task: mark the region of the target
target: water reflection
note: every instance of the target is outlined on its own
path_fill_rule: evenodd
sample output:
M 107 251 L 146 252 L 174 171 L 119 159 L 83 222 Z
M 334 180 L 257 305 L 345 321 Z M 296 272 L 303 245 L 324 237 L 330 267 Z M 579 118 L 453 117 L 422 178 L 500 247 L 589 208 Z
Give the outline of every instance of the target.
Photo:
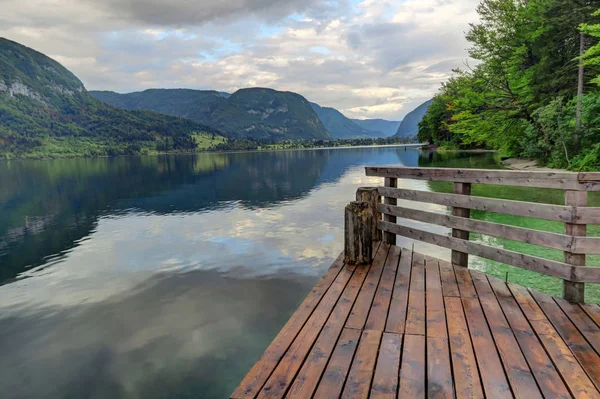
M 381 148 L 253 153 L 0 163 L 0 290 L 0 386 L 4 397 L 27 398 L 150 398 L 167 397 L 222 398 L 228 395 L 343 247 L 343 208 L 359 186 L 379 184 L 380 179 L 364 177 L 363 164 L 418 165 L 420 153 L 399 148 Z

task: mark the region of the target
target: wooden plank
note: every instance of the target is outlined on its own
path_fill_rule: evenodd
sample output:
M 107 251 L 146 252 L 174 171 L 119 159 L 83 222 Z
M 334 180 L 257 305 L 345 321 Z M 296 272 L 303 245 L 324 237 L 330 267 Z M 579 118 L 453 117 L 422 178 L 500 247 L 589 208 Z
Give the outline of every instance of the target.
M 382 331 L 372 330 L 365 330 L 362 334 L 361 339 L 344 388 L 341 398 L 344 399 L 354 398 L 358 399 L 361 398 L 366 399 L 369 395 L 376 359 L 382 335 Z
M 455 273 L 453 268 L 450 263 L 445 261 L 439 260 L 439 265 L 441 277 L 442 285 L 442 291 L 444 297 L 449 296 L 460 296 L 460 292 L 458 286 Z
M 342 270 L 311 316 L 260 391 L 257 397 L 262 399 L 271 398 L 279 398 L 283 396 L 304 361 L 316 339 L 319 334 L 350 279 L 355 269 L 353 266 L 346 265 Z
M 346 324 L 346 327 L 360 330 L 364 328 L 382 273 L 390 246 L 390 244 L 382 243 L 373 261 L 372 266 L 356 301 Z
M 405 334 L 404 339 L 402 361 L 400 369 L 400 377 L 398 398 L 425 398 L 426 392 L 426 369 L 425 336 L 411 335 Z
M 501 360 L 507 377 L 515 397 L 520 398 L 534 399 L 537 398 L 542 399 L 543 397 L 537 386 L 533 375 L 509 325 L 484 273 L 471 271 L 473 281 L 483 310 Z
M 477 298 L 477 292 L 475 289 L 469 269 L 460 266 L 458 267 L 454 267 L 458 288 L 459 286 L 460 296 L 464 298 Z
M 383 237 L 384 242 L 392 245 L 396 245 L 396 241 L 397 239 L 396 235 L 389 232 L 384 232 Z M 397 179 L 393 178 L 385 178 L 384 183 L 386 187 L 397 188 Z M 383 220 L 390 223 L 395 224 L 397 221 L 397 217 L 390 215 L 384 215 Z M 397 199 L 390 197 L 384 197 L 384 203 L 392 206 L 397 204 Z
M 374 241 L 373 232 L 376 219 L 371 210 L 371 205 L 366 202 L 351 202 L 345 206 L 344 231 L 344 240 L 345 262 L 349 264 L 371 264 L 373 257 L 372 249 Z
M 528 320 L 547 320 L 546 316 L 533 298 L 532 298 L 527 289 L 517 284 L 509 283 L 508 286 L 512 294 L 522 310 Z M 488 275 L 488 278 L 491 282 L 491 279 Z
M 232 399 L 245 398 L 253 398 L 262 387 L 306 322 L 344 266 L 343 259 L 344 255 L 342 252 L 323 277 L 315 286 L 266 350 L 259 360 L 257 361 L 231 396 Z
M 595 386 L 572 353 L 548 320 L 532 320 L 530 323 L 541 342 L 572 393 L 573 397 L 578 398 L 593 398 L 598 399 L 600 396 Z
M 438 213 L 381 204 L 378 210 L 385 214 L 390 214 L 400 218 L 418 221 L 425 223 L 433 224 L 455 229 L 459 229 L 495 237 L 503 238 L 565 251 L 570 251 L 577 254 L 600 254 L 600 237 L 575 237 L 568 235 L 548 232 L 472 219 L 467 219 Z
M 518 253 L 500 248 L 493 247 L 469 241 L 462 240 L 446 236 L 399 225 L 391 225 L 384 222 L 379 222 L 379 225 L 382 230 L 392 230 L 399 235 L 443 247 L 457 250 L 471 254 L 540 273 L 573 281 L 595 282 L 596 280 L 600 281 L 600 268 L 585 267 L 581 272 L 586 274 L 574 274 L 575 267 L 564 263 L 528 255 Z
M 425 265 L 425 258 L 423 254 L 415 252 L 413 252 L 412 265 L 412 267 L 418 267 L 423 268 Z
M 386 327 L 386 332 L 402 334 L 405 332 L 405 328 L 408 300 L 408 296 L 410 283 L 410 279 L 412 267 L 411 265 L 413 252 L 404 248 L 401 253 L 399 265 L 391 301 Z
M 463 306 L 468 324 L 475 353 L 484 389 L 486 396 L 496 398 L 512 398 L 512 394 L 490 331 L 478 299 L 474 298 L 462 298 Z
M 400 256 L 400 248 L 393 246 L 389 251 L 384 268 L 377 291 L 370 310 L 365 329 L 371 329 L 384 330 L 385 328 L 393 290 Z
M 576 304 L 557 298 L 553 298 L 556 302 L 576 327 L 598 354 L 600 354 L 600 327 L 585 313 L 583 309 Z
M 572 207 L 559 205 L 553 205 L 518 201 L 474 196 L 467 196 L 456 194 L 429 192 L 405 189 L 378 187 L 380 194 L 387 197 L 393 197 L 399 199 L 411 201 L 430 203 L 447 206 L 465 208 L 512 215 L 537 218 L 554 221 L 573 223 L 577 221 L 577 217 Z M 586 215 L 592 219 L 598 220 L 592 211 L 592 215 Z M 588 221 L 587 224 L 592 224 L 592 221 Z
M 328 360 L 337 342 L 345 322 L 367 274 L 369 267 L 357 267 L 349 282 L 315 343 L 285 398 L 304 398 L 311 397 L 314 392 L 324 370 Z
M 427 260 L 426 265 L 426 327 L 427 337 L 440 338 L 447 338 L 447 326 L 445 317 L 444 304 L 442 293 L 442 289 L 440 273 L 438 263 Z
M 454 382 L 453 384 L 448 338 L 435 338 L 427 337 L 427 397 L 433 399 L 454 399 Z
M 448 321 L 448 329 L 450 340 L 450 345 L 453 371 L 457 398 L 484 398 L 482 387 L 469 332 L 462 305 L 461 298 L 453 297 L 445 297 L 446 318 Z
M 488 279 L 492 288 L 522 352 L 526 359 L 544 397 L 549 398 L 566 399 L 571 397 L 567 388 L 551 360 L 538 339 L 505 282 L 494 277 L 488 276 Z
M 424 264 L 424 259 L 422 255 L 418 256 L 415 252 L 413 255 L 413 267 L 411 271 L 411 281 L 410 285 L 407 315 L 405 331 L 406 334 L 421 335 L 425 335 L 425 268 L 423 267 L 415 266 L 415 258 L 422 260 Z
M 592 180 L 579 182 L 579 175 L 574 172 L 517 171 L 513 170 L 497 170 L 462 168 L 422 168 L 386 166 L 380 167 L 372 166 L 366 168 L 366 175 L 376 177 L 387 177 L 436 181 L 444 181 L 468 183 L 544 188 L 567 189 L 580 190 L 578 189 L 599 190 L 595 184 L 590 183 L 597 183 Z M 583 186 L 584 182 L 590 184 Z
M 597 325 L 600 326 L 600 305 L 596 304 L 581 304 L 580 306 Z
M 314 395 L 313 399 L 325 399 L 336 398 L 340 396 L 358 344 L 361 334 L 360 330 L 344 328 L 342 333 L 321 380 Z
M 370 397 L 372 399 L 396 399 L 398 387 L 401 347 L 403 335 L 399 334 L 384 333 L 382 339 L 374 375 L 373 380 Z
M 567 344 L 570 349 L 596 386 L 600 390 L 600 356 L 598 355 L 556 303 L 551 297 L 541 293 L 531 291 L 532 295 L 558 333 Z

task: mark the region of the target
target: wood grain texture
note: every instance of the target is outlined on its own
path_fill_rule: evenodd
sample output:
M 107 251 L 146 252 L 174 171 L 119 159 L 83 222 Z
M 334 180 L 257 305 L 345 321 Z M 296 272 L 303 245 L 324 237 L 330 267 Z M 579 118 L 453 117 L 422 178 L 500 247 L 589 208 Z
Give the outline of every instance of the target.
M 449 296 L 460 296 L 460 292 L 458 286 L 455 273 L 453 268 L 450 263 L 445 261 L 439 260 L 439 264 L 442 283 L 442 289 L 444 297 Z
M 408 295 L 409 291 L 412 265 L 411 267 L 413 252 L 403 248 L 401 255 L 393 291 L 390 307 L 386 324 L 386 332 L 402 334 L 405 332 L 405 328 L 408 300 Z
M 372 378 L 382 335 L 382 331 L 372 330 L 365 330 L 362 334 L 361 339 L 346 382 L 344 388 L 341 398 L 346 399 L 354 398 L 357 399 L 364 399 L 368 397 L 370 391 Z
M 596 179 L 596 175 L 588 173 L 580 174 L 573 172 L 520 171 L 514 170 L 497 170 L 462 168 L 426 168 L 382 166 L 365 167 L 366 176 L 387 177 L 424 180 L 457 182 L 483 184 L 563 189 L 580 190 L 600 190 L 600 185 Z
M 425 336 L 411 335 L 405 334 L 404 339 L 402 361 L 400 369 L 400 377 L 398 398 L 425 398 L 426 392 L 426 369 Z
M 374 375 L 370 396 L 371 399 L 395 399 L 397 395 L 398 389 L 399 373 L 401 349 L 403 336 L 400 334 L 384 333 L 382 339 Z
M 447 338 L 437 338 L 427 337 L 427 397 L 434 399 L 450 399 L 454 398 L 454 384 L 452 376 L 452 371 L 450 359 L 449 343 Z
M 390 245 L 382 242 L 374 259 L 370 270 L 349 317 L 346 323 L 346 328 L 363 329 L 365 325 L 381 276 L 390 247 Z
M 345 328 L 342 333 L 334 351 L 324 372 L 321 380 L 313 397 L 315 399 L 325 399 L 336 398 L 340 396 L 350 368 L 361 335 L 361 331 L 352 329 Z
M 518 398 L 529 399 L 544 398 L 537 386 L 536 381 L 531 371 L 507 320 L 489 283 L 485 274 L 477 272 L 471 271 L 473 281 L 479 297 L 481 305 L 491 332 L 497 349 L 503 364 L 505 372 L 515 397 Z
M 392 245 L 396 245 L 397 238 L 395 234 L 388 232 L 383 232 L 383 241 L 388 244 Z M 397 188 L 397 178 L 385 178 L 384 183 L 386 187 L 393 188 Z M 397 205 L 397 199 L 390 197 L 384 197 L 384 204 L 390 205 L 392 206 Z M 392 215 L 384 215 L 383 218 L 384 221 L 394 224 L 397 222 L 397 218 Z
M 393 246 L 390 250 L 387 257 L 382 274 L 369 314 L 365 327 L 368 331 L 369 329 L 384 330 L 386 325 L 387 318 L 393 291 L 401 251 L 399 247 Z
M 482 398 L 484 397 L 477 365 L 466 320 L 463 310 L 461 298 L 453 297 L 445 297 L 446 318 L 448 323 L 452 364 L 455 383 L 456 395 L 457 399 L 466 398 Z
M 514 335 L 520 347 L 544 396 L 548 398 L 566 399 L 571 397 L 568 390 L 561 377 L 526 318 L 505 282 L 499 279 L 488 276 L 488 279 Z
M 379 226 L 383 231 L 388 230 L 392 231 L 398 235 L 435 245 L 463 252 L 493 260 L 506 264 L 571 281 L 578 282 L 600 282 L 600 268 L 584 267 L 579 268 L 565 263 L 523 254 L 470 241 L 461 240 L 456 238 L 399 225 L 391 225 L 384 222 L 379 222 Z
M 500 398 L 512 398 L 511 390 L 507 380 L 496 348 L 493 344 L 493 339 L 478 299 L 474 298 L 462 298 L 463 305 L 479 369 L 482 380 L 484 391 L 487 397 Z

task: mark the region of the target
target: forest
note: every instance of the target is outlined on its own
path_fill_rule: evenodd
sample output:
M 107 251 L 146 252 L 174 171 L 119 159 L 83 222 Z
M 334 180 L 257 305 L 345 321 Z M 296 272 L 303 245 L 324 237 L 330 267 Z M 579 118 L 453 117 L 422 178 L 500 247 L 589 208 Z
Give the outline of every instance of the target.
M 503 157 L 518 157 L 534 159 L 541 165 L 574 170 L 600 170 L 600 0 L 483 0 L 478 7 L 479 22 L 471 25 L 465 37 L 470 44 L 469 55 L 473 61 L 465 61 L 464 66 L 453 71 L 453 75 L 440 89 L 419 126 L 418 137 L 420 141 L 438 145 L 442 148 L 482 148 L 498 150 Z

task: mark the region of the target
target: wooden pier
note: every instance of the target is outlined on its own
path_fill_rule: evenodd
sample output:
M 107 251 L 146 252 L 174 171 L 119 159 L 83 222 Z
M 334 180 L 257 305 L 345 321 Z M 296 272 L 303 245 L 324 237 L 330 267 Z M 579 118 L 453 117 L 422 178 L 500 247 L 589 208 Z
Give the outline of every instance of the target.
M 600 175 L 594 174 L 403 168 L 367 168 L 367 174 L 385 177 L 385 187 L 358 190 L 357 199 L 363 205 L 346 208 L 346 232 L 346 248 L 311 292 L 231 396 L 235 398 L 600 398 L 600 305 L 583 303 L 584 283 L 600 283 L 600 268 L 585 266 L 585 254 L 600 253 L 600 238 L 585 236 L 585 224 L 600 224 L 600 208 L 586 208 L 587 192 L 600 190 Z M 466 268 L 469 253 L 564 279 L 564 298 L 555 298 Z M 566 205 L 562 206 L 499 200 L 470 196 L 472 183 L 518 185 L 565 189 Z M 561 221 L 565 223 L 565 234 L 550 233 L 470 219 L 468 209 L 481 209 Z M 469 241 L 469 231 L 513 239 L 565 250 L 565 262 L 547 260 Z M 397 234 L 453 249 L 452 263 L 394 246 Z M 397 178 L 454 181 L 456 194 L 440 194 L 397 189 Z M 397 207 L 397 198 L 445 204 L 453 207 L 452 216 Z M 397 218 L 410 219 L 454 228 L 451 237 L 401 226 Z M 366 264 L 353 264 L 366 256 L 374 259 Z

